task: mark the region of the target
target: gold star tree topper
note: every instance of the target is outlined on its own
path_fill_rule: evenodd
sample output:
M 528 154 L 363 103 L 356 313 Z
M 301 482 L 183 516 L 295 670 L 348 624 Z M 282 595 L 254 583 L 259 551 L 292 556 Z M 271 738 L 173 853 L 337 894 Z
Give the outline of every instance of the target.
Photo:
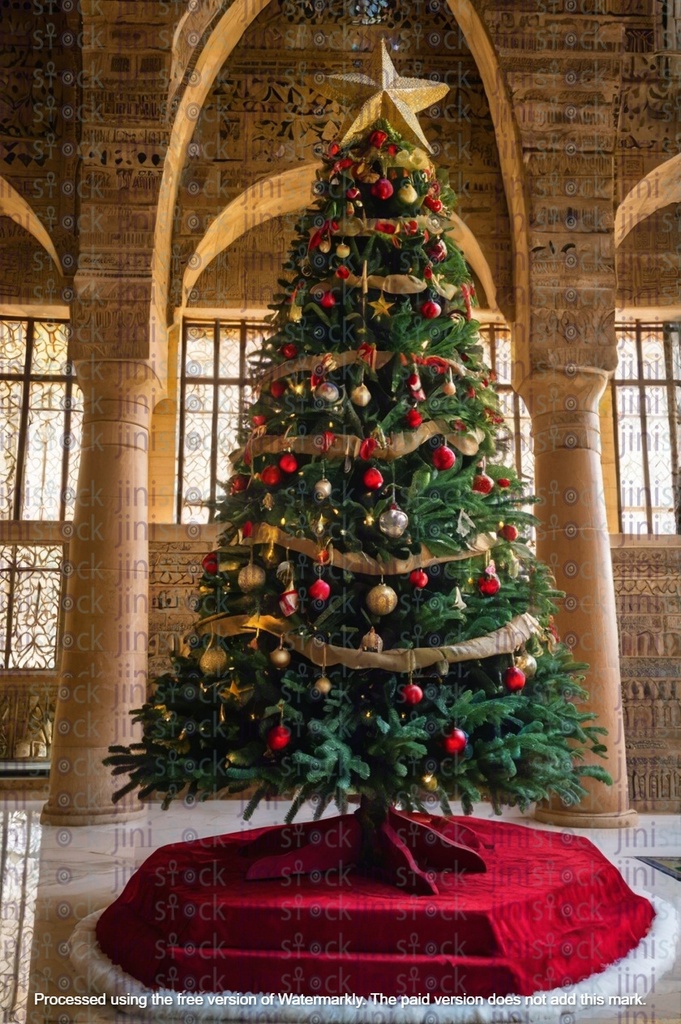
M 445 95 L 449 88 L 445 83 L 434 83 L 428 80 L 400 77 L 391 60 L 383 38 L 380 47 L 373 52 L 369 66 L 369 74 L 355 72 L 348 74 L 328 76 L 328 82 L 342 84 L 342 100 L 361 105 L 351 122 L 343 124 L 341 144 L 345 144 L 352 137 L 362 132 L 377 120 L 384 118 L 404 137 L 433 152 L 422 131 L 415 114 L 434 103 Z

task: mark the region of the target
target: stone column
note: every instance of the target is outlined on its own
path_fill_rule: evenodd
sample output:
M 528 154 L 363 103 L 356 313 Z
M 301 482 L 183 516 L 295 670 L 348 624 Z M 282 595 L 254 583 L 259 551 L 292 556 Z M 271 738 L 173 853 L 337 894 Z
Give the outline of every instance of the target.
M 142 809 L 134 795 L 114 806 L 111 795 L 121 784 L 102 763 L 111 744 L 129 744 L 134 736 L 129 710 L 142 704 L 146 696 L 148 620 L 148 449 L 153 393 L 159 382 L 145 360 L 93 359 L 76 363 L 77 378 L 84 395 L 84 426 L 76 505 L 69 546 L 62 661 L 53 743 L 49 798 L 41 818 L 47 824 L 92 825 L 120 820 Z
M 636 821 L 636 813 L 629 810 L 615 597 L 600 451 L 599 402 L 608 382 L 608 370 L 569 363 L 551 366 L 535 367 L 520 389 L 532 415 L 535 455 L 535 490 L 541 501 L 535 510 L 540 522 L 537 532 L 537 556 L 551 566 L 558 586 L 566 595 L 555 620 L 562 639 L 571 647 L 575 660 L 589 663 L 585 682 L 590 694 L 585 708 L 596 712 L 596 723 L 607 728 L 607 758 L 594 758 L 592 763 L 601 763 L 613 778 L 613 786 L 585 779 L 588 796 L 575 808 L 566 808 L 557 799 L 537 808 L 536 816 L 539 821 L 575 827 L 627 827 Z

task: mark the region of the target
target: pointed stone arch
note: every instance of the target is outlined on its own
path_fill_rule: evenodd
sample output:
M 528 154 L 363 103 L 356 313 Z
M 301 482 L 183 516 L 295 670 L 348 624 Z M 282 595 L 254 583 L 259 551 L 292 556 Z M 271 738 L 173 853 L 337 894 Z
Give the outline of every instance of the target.
M 183 277 L 183 304 L 187 304 L 190 293 L 207 266 L 239 237 L 266 220 L 305 209 L 310 203 L 312 185 L 319 165 L 312 163 L 257 181 L 228 204 L 208 228 L 189 261 Z M 454 227 L 451 233 L 483 287 L 489 308 L 496 312 L 496 289 L 490 267 L 474 234 L 458 216 L 453 215 Z
M 59 274 L 63 275 L 62 266 L 51 236 L 30 205 L 4 177 L 0 176 L 0 216 L 6 216 L 32 235 L 46 251 L 52 260 Z
M 620 204 L 617 210 L 615 220 L 615 246 L 619 247 L 630 231 L 639 223 L 660 209 L 673 203 L 681 201 L 681 154 L 677 154 L 652 170 L 634 186 Z
M 184 57 L 194 68 L 179 101 L 171 133 L 159 194 L 152 265 L 154 288 L 154 309 L 151 316 L 162 329 L 155 336 L 164 335 L 170 278 L 173 214 L 188 147 L 202 108 L 218 73 L 249 26 L 271 0 L 234 0 L 228 10 L 215 20 L 213 28 L 197 58 L 192 54 Z M 448 0 L 448 5 L 464 37 L 478 68 L 488 100 L 497 143 L 505 193 L 511 221 L 515 226 L 512 239 L 514 259 L 515 322 L 522 328 L 514 333 L 524 349 L 528 342 L 529 292 L 529 231 L 521 143 L 511 101 L 493 43 L 474 0 Z M 526 361 L 527 353 L 516 351 L 516 357 Z

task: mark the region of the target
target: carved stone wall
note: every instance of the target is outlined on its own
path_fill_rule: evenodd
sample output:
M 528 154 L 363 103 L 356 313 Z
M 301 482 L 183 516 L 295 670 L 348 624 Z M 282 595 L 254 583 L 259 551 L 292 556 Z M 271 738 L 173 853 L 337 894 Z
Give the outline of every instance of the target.
M 630 793 L 633 804 L 639 810 L 677 813 L 681 804 L 681 544 L 677 538 L 671 538 L 669 544 L 658 538 L 656 543 L 639 543 L 615 537 L 612 551 L 620 633 L 622 692 Z

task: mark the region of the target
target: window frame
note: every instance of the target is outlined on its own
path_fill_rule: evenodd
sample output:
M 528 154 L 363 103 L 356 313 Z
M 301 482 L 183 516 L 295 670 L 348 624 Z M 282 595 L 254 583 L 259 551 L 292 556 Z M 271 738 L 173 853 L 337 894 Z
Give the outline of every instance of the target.
M 186 392 L 188 383 L 201 382 L 212 387 L 213 399 L 211 417 L 210 479 L 209 503 L 217 500 L 218 470 L 218 428 L 219 404 L 217 397 L 221 386 L 239 387 L 239 421 L 244 419 L 244 388 L 252 383 L 246 359 L 246 353 L 250 330 L 263 332 L 271 326 L 254 318 L 224 317 L 209 317 L 203 321 L 200 317 L 183 317 L 179 358 L 176 483 L 175 522 L 181 525 L 184 505 L 184 440 L 186 419 Z M 213 371 L 211 376 L 188 376 L 186 372 L 188 332 L 192 327 L 208 328 L 212 324 L 213 333 Z M 232 328 L 239 330 L 239 376 L 222 376 L 219 371 L 220 353 L 220 330 Z
M 618 344 L 621 334 L 634 334 L 635 340 L 637 374 L 632 378 L 617 377 L 617 368 L 610 381 L 615 471 L 617 487 L 617 509 L 619 532 L 626 537 L 655 537 L 678 536 L 680 523 L 679 487 L 681 480 L 681 468 L 679 464 L 679 418 L 676 412 L 675 388 L 681 389 L 681 377 L 675 378 L 673 374 L 672 333 L 681 331 L 681 325 L 674 321 L 637 320 L 617 323 L 615 327 Z M 647 534 L 624 532 L 624 509 L 622 497 L 621 460 L 617 390 L 624 387 L 635 388 L 638 393 L 640 416 L 640 431 Z M 653 510 L 650 472 L 646 401 L 646 387 L 664 387 L 667 394 L 667 415 L 669 428 L 672 490 L 675 499 L 672 511 L 676 521 L 676 530 L 673 534 L 656 533 L 653 528 Z M 644 333 L 657 333 L 662 339 L 665 370 L 665 378 L 645 378 L 643 371 L 643 337 Z
M 63 425 L 64 435 L 71 434 L 73 401 L 73 388 L 77 383 L 71 360 L 67 361 L 64 374 L 39 374 L 31 373 L 36 323 L 62 324 L 70 329 L 70 319 L 48 316 L 0 316 L 2 322 L 26 324 L 26 349 L 23 368 L 20 373 L 0 372 L 0 380 L 21 383 L 21 407 L 17 447 L 15 480 L 12 489 L 12 514 L 0 520 L 6 523 L 29 522 L 66 522 L 66 495 L 68 490 L 69 468 L 73 450 L 65 444 L 61 458 L 59 504 L 59 512 L 56 518 L 33 520 L 22 517 L 22 499 L 26 475 L 26 461 L 30 406 L 30 392 L 32 383 L 63 383 L 65 387 L 65 401 Z

